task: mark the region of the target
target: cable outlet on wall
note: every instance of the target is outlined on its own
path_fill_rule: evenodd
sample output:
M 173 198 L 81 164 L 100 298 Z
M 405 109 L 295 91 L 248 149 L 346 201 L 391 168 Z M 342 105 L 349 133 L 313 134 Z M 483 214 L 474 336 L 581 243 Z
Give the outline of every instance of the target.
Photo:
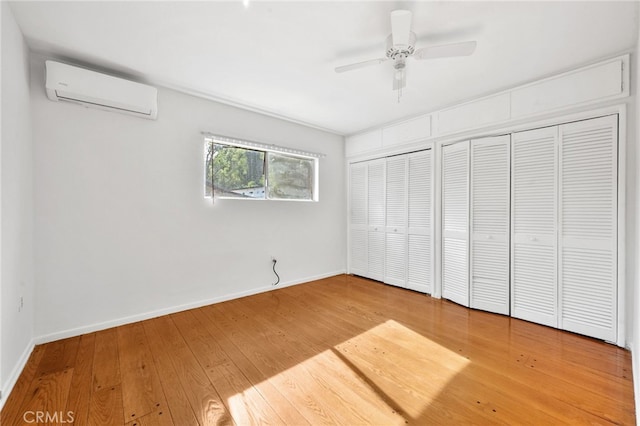
M 277 262 L 277 258 L 276 260 L 275 256 L 272 255 L 271 257 L 271 261 L 273 262 Z

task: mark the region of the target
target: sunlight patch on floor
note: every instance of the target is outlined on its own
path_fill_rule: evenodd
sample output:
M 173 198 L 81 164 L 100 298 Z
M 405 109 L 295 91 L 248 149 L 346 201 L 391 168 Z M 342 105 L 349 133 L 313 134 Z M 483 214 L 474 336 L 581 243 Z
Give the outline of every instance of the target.
M 304 416 L 307 411 L 309 415 L 325 417 L 328 422 L 349 423 L 404 424 L 406 419 L 415 419 L 425 410 L 455 376 L 470 363 L 468 359 L 436 343 L 393 320 L 389 320 L 352 338 L 308 358 L 270 377 L 268 381 Z M 239 411 L 248 409 L 247 391 L 228 398 L 228 406 L 235 419 Z M 255 386 L 260 391 L 265 382 Z M 252 394 L 251 400 L 258 395 Z
M 386 395 L 388 402 L 393 401 L 411 418 L 417 418 L 446 387 L 450 381 L 471 362 L 466 358 L 436 343 L 395 321 L 389 320 L 335 347 L 346 361 L 352 364 L 351 368 L 361 371 L 361 376 L 366 378 L 372 387 L 377 388 L 378 395 Z

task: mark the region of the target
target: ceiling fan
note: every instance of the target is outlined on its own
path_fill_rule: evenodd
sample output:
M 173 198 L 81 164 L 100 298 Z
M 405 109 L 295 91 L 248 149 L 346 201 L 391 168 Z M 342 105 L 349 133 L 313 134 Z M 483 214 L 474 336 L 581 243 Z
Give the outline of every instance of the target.
M 335 68 L 336 74 L 382 63 L 391 60 L 395 70 L 393 82 L 393 90 L 398 90 L 398 99 L 400 98 L 402 89 L 406 86 L 406 60 L 411 57 L 420 60 L 471 55 L 475 50 L 477 42 L 471 41 L 440 45 L 415 49 L 416 35 L 411 29 L 412 12 L 407 10 L 393 10 L 391 14 L 391 33 L 386 40 L 386 57 L 356 63 Z

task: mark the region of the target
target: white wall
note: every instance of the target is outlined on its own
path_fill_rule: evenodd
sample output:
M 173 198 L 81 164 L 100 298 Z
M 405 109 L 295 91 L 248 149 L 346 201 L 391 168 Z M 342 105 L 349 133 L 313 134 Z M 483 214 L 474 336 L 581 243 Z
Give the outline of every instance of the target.
M 628 200 L 629 204 L 634 206 L 634 210 L 628 214 L 629 227 L 634 229 L 627 229 L 629 235 L 633 237 L 634 249 L 627 258 L 629 263 L 633 268 L 633 276 L 628 278 L 633 279 L 634 291 L 631 295 L 633 300 L 630 315 L 631 321 L 631 347 L 633 363 L 633 376 L 634 380 L 637 424 L 640 424 L 640 238 L 639 234 L 640 230 L 640 197 L 638 193 L 640 189 L 640 149 L 638 145 L 640 141 L 640 91 L 636 88 L 640 78 L 640 28 L 639 30 L 634 64 L 636 69 L 631 74 L 635 81 L 632 87 L 635 92 L 635 101 L 633 115 L 635 122 L 635 133 L 633 151 L 628 152 L 629 162 L 633 165 L 628 168 L 628 173 L 634 173 L 629 178 L 630 186 L 626 189 L 633 194 L 633 199 Z
M 29 53 L 20 30 L 7 3 L 1 3 L 2 26 L 2 74 L 1 78 L 2 94 L 2 117 L 0 169 L 1 173 L 1 228 L 0 317 L 0 384 L 5 395 L 16 380 L 32 348 L 34 321 L 34 311 L 33 196 L 33 152 L 29 88 Z M 24 308 L 19 308 L 20 296 L 24 298 Z
M 36 334 L 41 342 L 144 317 L 149 313 L 160 314 L 181 305 L 193 305 L 268 289 L 275 279 L 271 269 L 271 255 L 275 255 L 283 285 L 341 273 L 346 270 L 344 164 L 344 138 L 338 136 L 165 89 L 159 89 L 159 120 L 154 121 L 47 100 L 44 89 L 44 65 L 42 57 L 33 56 L 31 85 L 35 155 L 36 221 L 36 269 L 37 295 Z M 275 201 L 217 200 L 215 206 L 203 198 L 203 141 L 201 130 L 327 154 L 320 162 L 320 201 L 316 203 Z

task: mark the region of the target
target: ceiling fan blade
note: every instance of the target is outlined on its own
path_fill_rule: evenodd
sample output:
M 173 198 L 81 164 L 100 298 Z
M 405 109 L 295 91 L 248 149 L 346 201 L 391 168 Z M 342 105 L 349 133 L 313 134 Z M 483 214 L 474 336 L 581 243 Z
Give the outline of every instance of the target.
M 471 55 L 475 50 L 477 45 L 477 41 L 470 41 L 466 42 L 457 43 L 435 46 L 427 47 L 416 50 L 413 56 L 416 60 L 421 60 L 448 57 L 465 56 Z
M 336 73 L 340 73 L 356 69 L 379 64 L 388 60 L 388 58 L 380 58 L 361 62 L 343 66 L 338 67 L 334 68 Z
M 412 13 L 407 10 L 395 10 L 391 12 L 391 16 L 392 42 L 394 46 L 408 46 L 410 37 Z

